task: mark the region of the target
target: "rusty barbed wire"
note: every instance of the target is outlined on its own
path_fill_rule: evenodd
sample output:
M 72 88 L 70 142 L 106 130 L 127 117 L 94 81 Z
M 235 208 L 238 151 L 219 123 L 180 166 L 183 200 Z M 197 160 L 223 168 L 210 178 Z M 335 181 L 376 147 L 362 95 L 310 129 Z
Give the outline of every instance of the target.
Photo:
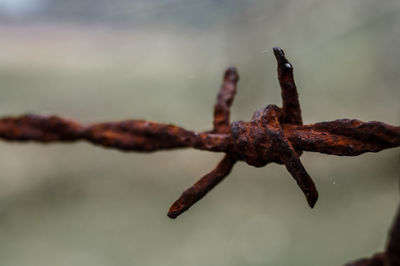
M 270 105 L 255 112 L 250 122 L 238 121 L 230 123 L 230 110 L 237 88 L 239 76 L 235 68 L 228 68 L 225 73 L 214 110 L 213 130 L 198 133 L 173 125 L 140 120 L 131 120 L 85 125 L 56 116 L 25 115 L 16 117 L 0 118 L 0 138 L 9 141 L 68 142 L 83 140 L 109 148 L 113 148 L 125 151 L 151 152 L 160 150 L 190 147 L 197 149 L 225 153 L 224 157 L 214 169 L 185 191 L 171 207 L 168 213 L 169 218 L 176 218 L 204 196 L 228 175 L 237 161 L 244 161 L 251 166 L 260 167 L 273 163 L 284 164 L 304 194 L 310 207 L 314 206 L 318 198 L 318 193 L 314 183 L 299 159 L 303 151 L 310 151 L 342 156 L 354 156 L 367 152 L 376 152 L 389 148 L 400 146 L 400 127 L 393 126 L 380 122 L 363 122 L 358 120 L 343 119 L 307 125 L 303 125 L 297 91 L 293 76 L 293 67 L 286 58 L 282 49 L 275 47 L 273 49 L 278 65 L 278 78 L 281 88 L 283 106 Z

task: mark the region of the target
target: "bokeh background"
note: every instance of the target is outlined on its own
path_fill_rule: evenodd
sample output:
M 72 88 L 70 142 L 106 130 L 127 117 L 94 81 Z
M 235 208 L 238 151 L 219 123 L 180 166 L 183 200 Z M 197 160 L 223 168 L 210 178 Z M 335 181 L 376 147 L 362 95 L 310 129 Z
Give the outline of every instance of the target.
M 307 0 L 232 0 L 113 0 L 0 0 L 0 116 L 26 113 L 57 114 L 87 122 L 127 119 L 146 119 L 180 125 L 188 129 L 203 130 L 211 128 L 214 104 L 224 68 L 231 65 L 237 66 L 241 76 L 238 93 L 232 109 L 232 120 L 248 120 L 254 111 L 270 103 L 281 104 L 272 46 L 281 46 L 293 64 L 305 123 L 344 118 L 355 118 L 366 121 L 377 120 L 396 125 L 400 125 L 400 0 L 349 0 L 329 1 Z M 185 189 L 214 167 L 222 155 L 194 150 L 163 151 L 150 154 L 123 153 L 83 143 L 42 145 L 0 142 L 0 266 L 103 266 L 147 265 L 151 266 L 240 265 L 340 265 L 383 249 L 387 232 L 399 202 L 399 149 L 394 149 L 352 157 L 339 157 L 306 152 L 301 159 L 319 189 L 320 198 L 314 210 L 309 209 L 302 194 L 284 166 L 271 165 L 258 169 L 239 163 L 227 179 L 181 217 L 171 221 L 166 215 L 169 206 Z

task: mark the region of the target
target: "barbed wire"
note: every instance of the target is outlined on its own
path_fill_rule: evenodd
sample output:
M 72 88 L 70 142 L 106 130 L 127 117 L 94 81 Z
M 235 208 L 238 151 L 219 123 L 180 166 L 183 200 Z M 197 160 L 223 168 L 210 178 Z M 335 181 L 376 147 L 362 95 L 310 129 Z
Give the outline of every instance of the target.
M 306 125 L 303 125 L 297 90 L 293 75 L 293 67 L 287 59 L 282 49 L 275 47 L 274 52 L 278 65 L 278 78 L 281 88 L 283 106 L 270 105 L 255 112 L 250 122 L 238 121 L 230 123 L 230 109 L 236 93 L 239 76 L 237 70 L 233 67 L 226 69 L 214 109 L 214 121 L 212 130 L 203 132 L 195 132 L 173 125 L 141 120 L 130 120 L 84 125 L 74 121 L 55 116 L 26 115 L 0 118 L 0 138 L 9 141 L 34 141 L 46 143 L 55 142 L 71 142 L 84 140 L 94 144 L 125 151 L 150 152 L 161 150 L 191 147 L 197 149 L 225 153 L 224 157 L 214 169 L 185 191 L 171 207 L 168 213 L 169 218 L 176 218 L 204 196 L 228 175 L 237 161 L 244 161 L 251 166 L 260 167 L 273 163 L 284 164 L 304 194 L 310 207 L 314 207 L 319 195 L 314 183 L 299 159 L 303 151 L 309 151 L 341 156 L 355 156 L 367 152 L 378 152 L 384 149 L 400 146 L 400 127 L 388 125 L 378 121 L 364 122 L 353 119 L 343 119 Z

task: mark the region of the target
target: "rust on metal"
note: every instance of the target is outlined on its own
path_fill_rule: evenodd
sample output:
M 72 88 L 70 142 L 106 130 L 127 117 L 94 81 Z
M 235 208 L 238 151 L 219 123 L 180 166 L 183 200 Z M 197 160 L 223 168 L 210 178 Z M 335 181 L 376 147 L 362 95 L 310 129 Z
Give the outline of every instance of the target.
M 303 125 L 298 95 L 293 76 L 293 68 L 281 48 L 273 48 L 277 60 L 278 78 L 281 87 L 283 106 L 269 105 L 256 111 L 249 122 L 237 121 L 230 123 L 230 110 L 237 88 L 239 76 L 235 68 L 228 68 L 225 73 L 214 110 L 214 121 L 212 131 L 196 132 L 172 125 L 140 120 L 131 120 L 85 125 L 55 116 L 45 116 L 29 115 L 0 118 L 0 138 L 10 141 L 69 142 L 83 140 L 109 148 L 113 148 L 126 151 L 150 152 L 159 150 L 191 147 L 197 149 L 225 153 L 224 157 L 214 169 L 185 191 L 171 207 L 168 213 L 169 218 L 175 218 L 188 209 L 205 195 L 228 175 L 237 161 L 243 161 L 252 166 L 261 167 L 271 163 L 284 164 L 304 194 L 310 207 L 314 206 L 318 198 L 318 193 L 314 183 L 299 159 L 303 151 L 309 151 L 342 156 L 354 156 L 367 152 L 376 152 L 386 149 L 400 146 L 400 127 L 387 125 L 381 122 L 367 122 L 346 119 Z

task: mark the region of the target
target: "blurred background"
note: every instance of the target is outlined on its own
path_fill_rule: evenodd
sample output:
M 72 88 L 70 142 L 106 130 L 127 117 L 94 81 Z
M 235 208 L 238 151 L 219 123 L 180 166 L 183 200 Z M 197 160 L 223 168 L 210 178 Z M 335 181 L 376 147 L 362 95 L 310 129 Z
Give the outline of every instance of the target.
M 176 124 L 192 130 L 205 130 L 211 128 L 213 107 L 224 69 L 231 65 L 237 66 L 241 77 L 239 88 L 232 110 L 232 120 L 249 120 L 254 111 L 268 104 L 281 104 L 280 93 L 272 47 L 281 46 L 293 64 L 305 123 L 347 118 L 382 121 L 394 125 L 400 125 L 400 30 L 400 1 L 352 0 L 327 1 L 307 0 L 232 0 L 113 0 L 0 0 L 0 116 L 25 114 L 57 114 L 87 123 L 123 119 L 144 119 Z M 387 233 L 399 202 L 399 148 L 353 157 L 339 157 L 306 152 L 301 160 L 319 188 L 320 198 L 314 210 L 309 209 L 302 194 L 285 168 L 274 164 L 257 169 L 238 162 L 228 178 L 181 217 L 171 221 L 166 215 L 169 205 L 188 187 L 217 164 L 222 154 L 191 150 L 162 151 L 150 154 L 125 153 L 105 149 L 85 143 L 44 145 L 32 143 L 8 143 L 1 141 L 0 149 L 0 266 L 28 266 L 193 265 L 239 266 L 246 265 L 340 265 L 383 249 Z

